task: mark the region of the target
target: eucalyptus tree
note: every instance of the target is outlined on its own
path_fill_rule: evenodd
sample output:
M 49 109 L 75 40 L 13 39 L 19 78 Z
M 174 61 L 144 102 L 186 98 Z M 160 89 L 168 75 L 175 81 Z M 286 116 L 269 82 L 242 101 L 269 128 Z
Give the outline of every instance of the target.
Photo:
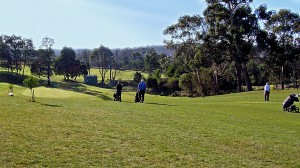
M 190 60 L 193 59 L 193 58 L 197 51 L 197 46 L 198 48 L 201 40 L 201 39 L 207 28 L 204 20 L 201 16 L 197 15 L 191 16 L 186 15 L 179 18 L 177 23 L 167 27 L 164 31 L 164 35 L 169 35 L 171 38 L 171 40 L 165 40 L 164 43 L 168 46 L 166 47 L 175 49 L 175 53 L 174 54 L 175 58 L 179 59 L 181 60 L 183 64 L 188 65 Z
M 206 68 L 208 66 L 211 68 L 213 80 L 213 91 L 215 94 L 219 94 L 220 88 L 220 77 L 225 71 L 228 67 L 230 63 L 230 52 L 229 47 L 230 49 L 230 44 L 226 41 L 218 38 L 221 38 L 218 36 L 214 36 L 208 32 L 207 33 L 205 39 L 204 37 L 204 42 L 201 49 L 196 55 L 196 57 L 200 65 L 203 66 L 206 64 Z
M 145 67 L 145 71 L 151 74 L 154 73 L 155 70 L 160 69 L 159 56 L 154 49 L 150 49 L 152 50 L 149 50 L 145 57 L 144 62 Z
M 202 81 L 201 77 L 202 70 L 200 66 L 197 66 L 198 61 L 195 56 L 197 52 L 203 43 L 203 39 L 207 30 L 207 25 L 203 17 L 198 15 L 190 16 L 186 15 L 179 18 L 177 23 L 170 26 L 165 29 L 163 33 L 170 36 L 172 40 L 166 40 L 164 41 L 168 48 L 172 48 L 176 50 L 174 54 L 175 58 L 175 62 L 179 62 L 184 68 L 185 73 L 193 72 L 198 84 L 195 84 L 195 87 L 199 86 Z M 172 66 L 169 66 L 169 71 Z
M 125 48 L 124 50 L 123 48 L 119 54 L 121 55 L 124 67 L 124 69 L 131 69 L 130 65 L 130 61 L 132 53 L 132 49 L 130 48 Z
M 68 81 L 70 77 L 76 79 L 76 77 L 80 75 L 80 62 L 79 60 L 75 60 L 76 56 L 76 54 L 74 50 L 72 48 L 68 47 L 64 47 L 61 51 L 61 55 L 60 58 L 57 59 L 54 65 L 54 72 L 59 75 L 64 75 L 64 79 Z
M 0 66 L 4 67 L 8 69 L 9 72 L 10 69 L 10 67 L 12 63 L 11 53 L 10 55 L 9 49 L 5 42 L 3 41 L 4 36 L 0 36 L 0 57 L 1 63 L 0 61 Z
M 40 49 L 44 51 L 40 51 L 40 57 L 43 63 L 47 65 L 47 82 L 49 86 L 50 84 L 50 77 L 52 74 L 52 72 L 51 65 L 54 59 L 55 55 L 54 50 L 53 51 L 52 47 L 54 44 L 54 39 L 48 37 L 44 37 L 46 38 L 43 38 L 40 48 Z
M 250 7 L 251 0 L 205 0 L 208 6 L 204 12 L 204 14 L 206 21 L 209 26 L 209 32 L 211 36 L 217 36 L 217 40 L 218 39 L 227 43 L 228 45 L 227 50 L 231 60 L 235 63 L 236 74 L 238 91 L 242 91 L 242 71 L 244 74 L 248 91 L 252 90 L 252 86 L 250 78 L 247 69 L 246 65 L 248 61 L 248 55 L 252 48 L 255 41 L 257 32 L 258 32 L 259 28 L 256 16 L 252 11 Z
M 24 76 L 24 71 L 26 66 L 28 63 L 28 62 L 33 60 L 36 54 L 35 49 L 33 43 L 34 42 L 30 39 L 28 39 L 24 38 L 23 41 L 24 41 L 23 50 L 22 48 L 23 55 L 22 59 L 23 63 L 23 74 Z
M 12 72 L 15 68 L 17 71 L 18 74 L 21 68 L 22 55 L 22 51 L 24 46 L 24 42 L 21 36 L 12 35 L 12 36 L 5 35 L 1 37 L 3 41 L 6 45 L 8 53 L 10 57 L 8 61 L 8 67 L 11 71 Z
M 80 55 L 83 57 L 83 61 L 86 65 L 88 72 L 88 74 L 90 74 L 91 64 L 91 52 L 92 54 L 91 50 L 87 49 L 84 49 Z
M 44 76 L 42 75 L 47 74 L 47 65 L 45 68 L 44 64 L 43 59 L 42 60 L 44 54 L 44 50 L 40 49 L 39 49 L 35 51 L 36 55 L 36 56 L 32 61 L 30 65 L 30 70 L 31 74 L 39 77 Z
M 286 75 L 294 73 L 295 72 L 284 73 L 289 69 L 293 69 L 296 65 L 295 63 L 299 60 L 300 52 L 299 53 L 300 45 L 300 19 L 299 14 L 291 12 L 291 11 L 286 9 L 282 9 L 277 12 L 273 12 L 265 23 L 265 28 L 268 33 L 272 38 L 271 39 L 273 43 L 269 43 L 269 45 L 273 44 L 274 47 L 270 48 L 268 58 L 272 64 L 278 67 L 281 67 L 281 71 L 280 76 L 282 89 L 284 89 L 284 79 Z M 287 68 L 292 66 L 293 68 Z
M 131 61 L 130 63 L 132 68 L 137 71 L 138 70 L 143 70 L 144 68 L 144 59 L 143 55 L 139 52 L 132 52 L 131 57 Z
M 112 51 L 108 48 L 101 45 L 100 47 L 93 50 L 92 55 L 92 59 L 95 59 L 96 62 L 98 67 L 99 72 L 101 76 L 101 81 L 102 85 L 104 83 L 106 74 L 111 67 L 112 61 L 113 60 L 112 55 L 113 57 Z

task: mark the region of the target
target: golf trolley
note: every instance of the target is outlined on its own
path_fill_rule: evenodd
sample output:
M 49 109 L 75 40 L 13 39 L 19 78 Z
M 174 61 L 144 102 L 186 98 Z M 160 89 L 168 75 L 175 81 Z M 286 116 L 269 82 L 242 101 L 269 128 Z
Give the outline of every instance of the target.
M 292 112 L 299 112 L 299 107 L 298 107 L 294 104 L 292 103 L 297 102 L 299 102 L 298 95 L 294 94 L 292 94 L 288 96 L 282 104 L 283 104 L 282 109 L 283 107 L 283 111 Z

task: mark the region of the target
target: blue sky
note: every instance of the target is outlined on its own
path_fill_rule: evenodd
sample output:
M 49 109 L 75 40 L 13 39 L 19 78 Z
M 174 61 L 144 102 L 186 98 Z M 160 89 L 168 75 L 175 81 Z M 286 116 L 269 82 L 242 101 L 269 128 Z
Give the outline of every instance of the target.
M 65 46 L 75 48 L 95 48 L 103 45 L 112 49 L 116 48 L 135 47 L 151 45 L 162 45 L 164 40 L 169 38 L 163 35 L 163 31 L 168 26 L 175 23 L 180 16 L 187 15 L 202 14 L 206 6 L 203 0 L 0 0 L 1 7 L 0 12 L 0 34 L 12 35 L 13 34 L 32 39 L 37 49 L 43 38 L 47 36 L 54 39 L 55 43 L 54 48 L 60 49 Z M 300 0 L 254 0 L 253 7 L 257 7 L 261 4 L 267 4 L 269 9 L 291 9 L 293 12 L 300 13 Z

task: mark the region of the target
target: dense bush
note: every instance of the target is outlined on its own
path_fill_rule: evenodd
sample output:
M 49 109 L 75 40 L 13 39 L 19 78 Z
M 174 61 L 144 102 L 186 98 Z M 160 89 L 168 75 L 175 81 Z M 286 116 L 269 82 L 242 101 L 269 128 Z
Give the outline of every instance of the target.
M 192 93 L 193 89 L 193 85 L 192 80 L 193 77 L 191 73 L 186 73 L 182 75 L 181 74 L 179 81 L 179 87 L 181 88 L 185 91 L 189 93 Z
M 156 89 L 158 87 L 158 83 L 157 78 L 153 77 L 155 76 L 149 75 L 148 80 L 147 78 L 147 83 L 146 83 L 148 88 L 151 88 Z
M 133 81 L 136 83 L 134 84 L 138 84 L 141 80 L 143 76 L 142 75 L 140 72 L 135 72 L 134 74 Z

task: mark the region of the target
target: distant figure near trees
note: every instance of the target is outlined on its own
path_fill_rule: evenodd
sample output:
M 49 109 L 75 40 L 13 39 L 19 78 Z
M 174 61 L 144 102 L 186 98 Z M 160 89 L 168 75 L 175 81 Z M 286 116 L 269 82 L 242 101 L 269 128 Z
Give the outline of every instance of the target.
M 116 100 L 121 102 L 121 95 L 123 86 L 120 82 L 119 80 L 116 86 L 116 90 L 117 90 L 116 94 L 117 98 L 118 99 Z
M 144 102 L 144 99 L 146 87 L 145 81 L 144 83 L 143 78 L 139 84 L 138 85 L 139 98 L 141 104 L 142 103 Z
M 270 90 L 270 86 L 268 82 L 267 82 L 265 86 L 264 87 L 264 95 L 265 101 L 269 101 Z

